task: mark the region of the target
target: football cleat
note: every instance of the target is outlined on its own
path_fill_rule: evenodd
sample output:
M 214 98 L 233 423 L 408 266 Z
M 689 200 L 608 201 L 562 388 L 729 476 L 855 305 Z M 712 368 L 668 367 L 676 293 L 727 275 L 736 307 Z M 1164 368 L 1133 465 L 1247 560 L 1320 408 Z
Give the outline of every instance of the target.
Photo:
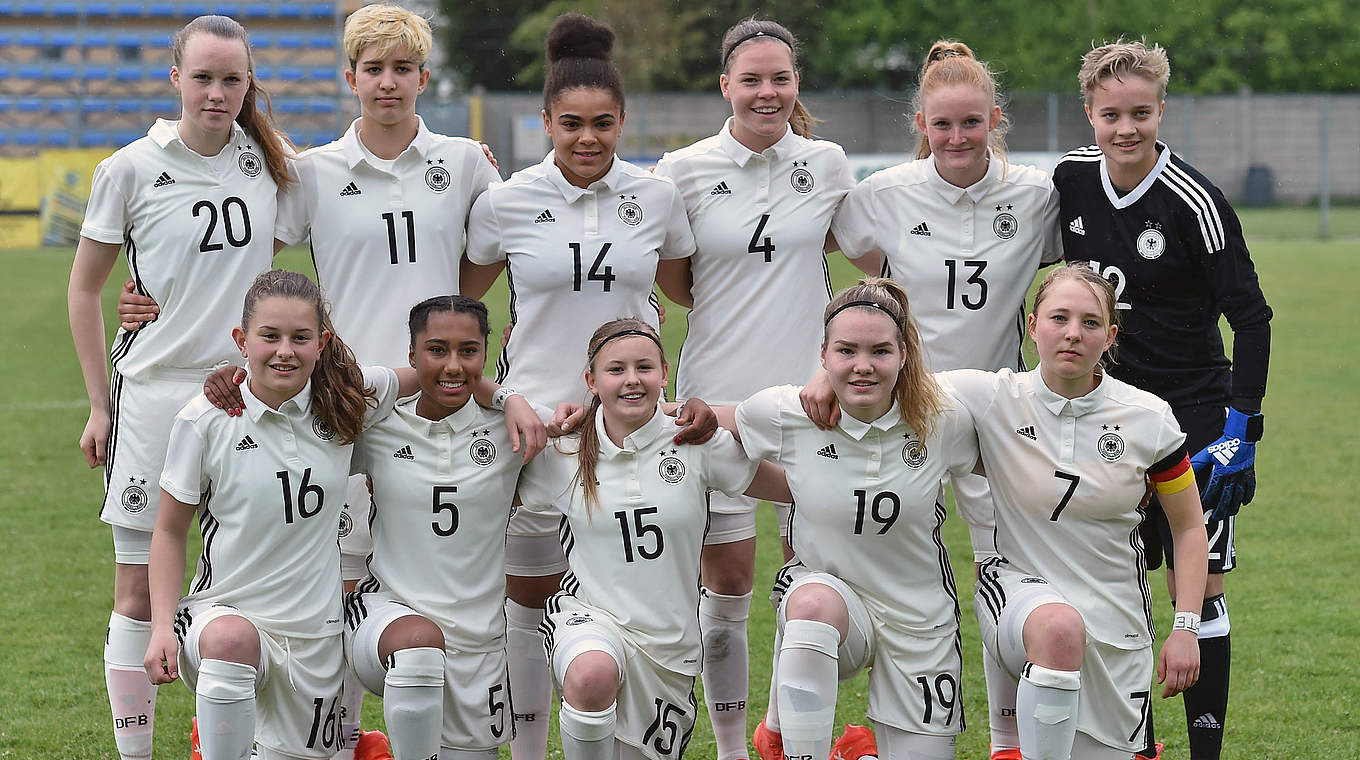
M 752 741 L 760 760 L 784 760 L 781 734 L 771 731 L 766 726 L 763 718 L 753 732 Z
M 1016 748 L 991 751 L 990 760 L 1022 760 L 1022 756 L 1021 751 Z
M 361 731 L 354 748 L 354 760 L 394 760 L 388 739 L 382 731 Z
M 201 750 L 197 718 L 196 716 L 191 719 L 191 733 L 190 737 L 191 751 L 191 760 L 203 760 Z
M 1150 756 L 1140 753 L 1135 754 L 1135 760 L 1161 760 L 1164 748 L 1164 744 L 1160 742 L 1155 742 L 1155 755 Z
M 828 760 L 857 760 L 867 756 L 878 757 L 878 751 L 873 731 L 864 725 L 847 724 L 842 735 L 833 745 Z

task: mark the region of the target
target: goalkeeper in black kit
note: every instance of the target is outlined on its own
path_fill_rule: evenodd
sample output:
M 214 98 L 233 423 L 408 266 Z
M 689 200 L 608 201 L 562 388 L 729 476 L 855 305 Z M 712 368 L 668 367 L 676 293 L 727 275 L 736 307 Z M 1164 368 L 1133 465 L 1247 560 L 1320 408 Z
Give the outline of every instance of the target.
M 1093 49 L 1084 57 L 1079 79 L 1097 144 L 1067 153 L 1052 175 L 1060 196 L 1060 219 L 1066 260 L 1087 262 L 1115 286 L 1123 321 L 1118 350 L 1107 368 L 1111 375 L 1166 399 L 1185 433 L 1203 502 L 1209 545 L 1209 572 L 1199 630 L 1201 669 L 1199 682 L 1184 695 L 1191 760 L 1218 760 L 1227 712 L 1230 663 L 1229 622 L 1223 579 L 1235 567 L 1234 516 L 1255 494 L 1255 448 L 1263 433 L 1261 406 L 1266 387 L 1272 314 L 1261 289 L 1235 213 L 1217 187 L 1157 139 L 1171 67 L 1161 46 L 1118 42 Z M 1141 529 L 1151 570 L 1166 556 L 1169 589 L 1175 590 L 1169 527 L 1154 497 Z M 1219 316 L 1225 316 L 1234 333 L 1232 362 L 1226 357 L 1219 329 Z M 1137 757 L 1157 757 L 1160 749 L 1149 730 L 1147 746 Z

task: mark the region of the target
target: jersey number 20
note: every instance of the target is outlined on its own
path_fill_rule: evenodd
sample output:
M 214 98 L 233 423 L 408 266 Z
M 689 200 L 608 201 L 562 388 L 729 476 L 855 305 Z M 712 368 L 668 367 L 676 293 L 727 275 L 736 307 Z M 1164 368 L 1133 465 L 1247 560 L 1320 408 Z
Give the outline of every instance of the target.
M 219 251 L 224 247 L 222 243 L 213 241 L 220 216 L 222 221 L 226 242 L 236 249 L 249 245 L 252 235 L 249 214 L 245 203 L 240 197 L 232 196 L 223 200 L 220 211 L 210 200 L 200 200 L 192 206 L 192 215 L 197 218 L 206 213 L 207 225 L 199 245 L 199 251 L 203 253 Z

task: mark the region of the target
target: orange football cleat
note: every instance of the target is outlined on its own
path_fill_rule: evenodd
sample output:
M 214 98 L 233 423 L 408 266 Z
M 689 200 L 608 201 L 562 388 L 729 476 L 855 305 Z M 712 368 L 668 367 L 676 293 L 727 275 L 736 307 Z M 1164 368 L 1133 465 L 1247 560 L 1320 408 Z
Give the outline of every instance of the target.
M 1164 744 L 1160 742 L 1155 742 L 1155 755 L 1149 757 L 1149 756 L 1139 753 L 1135 754 L 1135 760 L 1161 760 L 1164 747 Z
M 768 729 L 763 718 L 753 733 L 752 742 L 760 760 L 784 760 L 781 735 Z
M 191 753 L 190 760 L 203 760 L 201 750 L 197 718 L 196 716 L 191 719 L 191 734 L 190 738 L 191 748 Z
M 382 731 L 362 731 L 355 745 L 354 752 L 354 760 L 394 760 L 388 739 Z
M 878 751 L 873 731 L 864 725 L 847 724 L 841 737 L 835 741 L 832 747 L 829 760 L 858 760 L 865 756 L 878 757 Z

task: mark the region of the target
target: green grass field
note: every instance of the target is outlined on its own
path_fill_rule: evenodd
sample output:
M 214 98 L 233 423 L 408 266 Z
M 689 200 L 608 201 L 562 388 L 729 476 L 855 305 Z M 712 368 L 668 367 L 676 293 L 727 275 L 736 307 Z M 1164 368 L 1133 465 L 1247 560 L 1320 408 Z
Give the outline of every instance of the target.
M 1350 510 L 1360 482 L 1360 442 L 1355 421 L 1360 408 L 1360 324 L 1354 302 L 1360 279 L 1360 208 L 1333 211 L 1333 241 L 1315 241 L 1316 211 L 1297 209 L 1248 212 L 1243 219 L 1264 289 L 1275 312 L 1267 436 L 1259 449 L 1259 491 L 1237 525 L 1240 568 L 1228 578 L 1235 665 L 1226 758 L 1360 758 L 1360 592 L 1357 587 L 1360 529 Z M 0 569 L 0 634 L 0 758 L 115 758 L 100 653 L 113 593 L 110 530 L 96 519 L 102 494 L 101 472 L 87 470 L 76 445 L 88 411 L 67 325 L 64 298 L 72 251 L 49 249 L 0 253 L 11 280 L 11 297 L 0 305 L 0 318 L 7 327 L 0 369 L 8 390 L 0 404 L 0 551 L 10 559 Z M 762 598 L 780 560 L 772 513 L 762 513 L 756 596 L 751 619 L 751 727 L 759 720 L 767 695 L 773 614 Z M 959 741 L 959 758 L 986 758 L 987 732 L 976 625 L 971 622 L 971 587 L 960 587 L 966 653 L 963 691 L 969 726 Z M 155 759 L 185 758 L 193 696 L 178 683 L 160 690 Z M 1156 724 L 1170 759 L 1187 756 L 1183 715 L 1179 699 L 1155 702 Z M 960 521 L 950 516 L 946 532 L 958 579 L 971 578 L 967 536 Z M 863 722 L 864 676 L 842 685 L 838 720 Z M 664 332 L 672 356 L 680 347 L 685 327 L 681 309 L 672 306 Z M 704 717 L 690 746 L 689 757 L 712 758 L 716 754 Z M 1154 581 L 1161 628 L 1169 626 L 1170 612 L 1160 571 Z M 503 281 L 487 298 L 498 327 L 507 308 Z M 286 251 L 279 265 L 311 271 L 305 252 Z M 369 697 L 364 718 L 368 728 L 381 725 L 380 702 Z M 838 287 L 853 281 L 854 272 L 838 259 L 832 270 Z M 115 284 L 126 275 L 120 268 L 108 288 L 110 314 Z M 549 756 L 561 757 L 555 738 Z

